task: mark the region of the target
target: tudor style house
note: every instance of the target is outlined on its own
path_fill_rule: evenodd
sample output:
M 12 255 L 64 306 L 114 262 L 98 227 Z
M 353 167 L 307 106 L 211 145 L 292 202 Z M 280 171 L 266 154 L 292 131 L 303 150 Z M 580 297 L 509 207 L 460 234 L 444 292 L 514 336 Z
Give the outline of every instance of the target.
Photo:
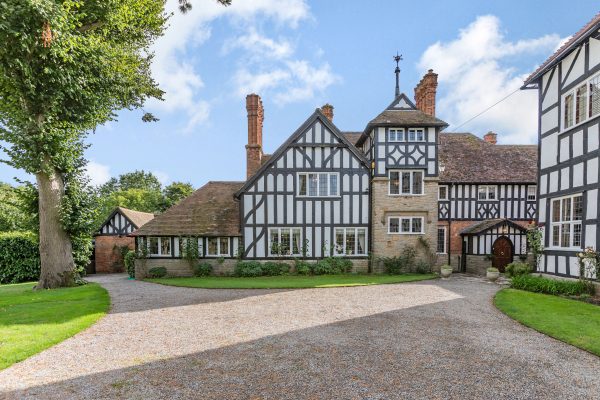
M 538 222 L 544 231 L 544 254 L 539 267 L 542 272 L 574 277 L 579 275 L 579 266 L 576 254 L 585 247 L 600 248 L 599 223 L 598 217 L 600 110 L 600 13 L 574 35 L 533 73 L 527 79 L 521 89 L 536 89 L 538 93 L 538 133 L 540 149 L 539 176 L 539 207 Z
M 382 272 L 381 258 L 399 256 L 407 245 L 420 249 L 420 256 L 424 258 L 424 248 L 437 255 L 436 266 L 449 263 L 457 270 L 481 273 L 492 264 L 502 268 L 508 263 L 527 254 L 525 227 L 536 217 L 537 146 L 496 145 L 496 134 L 490 132 L 483 139 L 468 133 L 444 133 L 447 123 L 435 117 L 437 74 L 429 70 L 415 89 L 415 102 L 399 90 L 397 67 L 395 99 L 360 132 L 341 132 L 333 122 L 333 107 L 328 104 L 317 110 L 272 154 L 265 154 L 262 143 L 264 110 L 260 97 L 255 94 L 247 95 L 248 136 L 246 181 L 237 182 L 210 182 L 132 234 L 138 238 L 137 245 L 148 248 L 150 258 L 138 263 L 136 273 L 142 277 L 151 266 L 165 266 L 171 275 L 190 275 L 190 266 L 181 258 L 183 241 L 197 240 L 201 257 L 212 262 L 217 273 L 231 272 L 238 259 L 255 260 L 290 260 L 297 257 L 316 259 L 331 256 L 352 258 L 355 271 Z

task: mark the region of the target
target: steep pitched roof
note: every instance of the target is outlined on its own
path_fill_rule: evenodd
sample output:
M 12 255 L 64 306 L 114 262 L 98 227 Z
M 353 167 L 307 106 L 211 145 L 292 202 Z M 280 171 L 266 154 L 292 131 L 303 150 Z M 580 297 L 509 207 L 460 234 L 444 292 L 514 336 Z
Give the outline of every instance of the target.
M 524 82 L 522 89 L 526 88 L 530 84 L 553 66 L 562 60 L 570 51 L 576 47 L 592 33 L 597 29 L 600 28 L 600 11 L 585 25 L 557 50 L 528 77 Z
M 156 216 L 152 213 L 142 212 L 121 207 L 117 207 L 116 211 L 120 213 L 128 219 L 138 229 L 153 219 Z
M 352 145 L 356 145 L 357 141 L 361 138 L 362 132 L 358 131 L 343 131 L 342 134 Z
M 486 232 L 491 229 L 505 224 L 514 228 L 522 232 L 526 231 L 527 229 L 525 226 L 509 219 L 503 218 L 497 219 L 490 219 L 475 223 L 462 230 L 460 233 L 463 235 L 478 235 Z
M 484 183 L 502 182 L 509 183 L 535 183 L 537 179 L 537 169 L 538 149 L 537 145 L 497 145 L 491 144 L 470 133 L 440 133 L 439 142 L 440 182 L 450 183 L 455 182 Z
M 348 147 L 348 148 L 364 165 L 368 167 L 368 163 L 364 155 L 351 143 L 348 140 L 328 118 L 327 118 L 318 107 L 313 113 L 288 139 L 271 155 L 267 161 L 262 163 L 261 167 L 257 170 L 253 176 L 249 178 L 241 188 L 236 192 L 235 196 L 238 197 L 260 177 L 265 170 L 275 163 L 279 156 L 283 154 L 287 149 L 299 136 L 303 134 L 308 127 L 318 120 L 336 137 L 344 144 Z
M 234 193 L 242 187 L 245 182 L 227 182 L 211 181 L 177 204 L 169 209 L 164 213 L 155 217 L 154 219 L 132 234 L 132 236 L 151 236 L 156 235 L 175 236 L 182 235 L 205 236 L 240 236 L 240 231 L 239 203 L 234 199 Z

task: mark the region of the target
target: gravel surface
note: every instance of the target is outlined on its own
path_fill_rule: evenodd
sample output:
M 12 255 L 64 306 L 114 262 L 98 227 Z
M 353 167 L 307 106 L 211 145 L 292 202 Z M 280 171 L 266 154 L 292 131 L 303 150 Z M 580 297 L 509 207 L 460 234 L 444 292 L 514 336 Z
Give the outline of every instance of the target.
M 178 288 L 128 280 L 122 275 L 91 277 L 109 290 L 113 304 L 111 312 L 91 328 L 39 354 L 0 372 L 0 398 L 72 399 L 179 399 L 198 398 L 231 399 L 463 399 L 600 398 L 600 359 L 517 324 L 492 307 L 492 297 L 499 286 L 474 278 L 455 276 L 448 280 L 361 287 L 293 290 L 238 290 Z

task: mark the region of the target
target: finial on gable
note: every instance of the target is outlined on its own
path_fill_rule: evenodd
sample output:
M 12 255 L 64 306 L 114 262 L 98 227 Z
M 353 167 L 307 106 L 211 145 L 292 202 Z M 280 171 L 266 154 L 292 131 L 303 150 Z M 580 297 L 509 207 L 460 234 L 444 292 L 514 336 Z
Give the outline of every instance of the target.
M 401 71 L 399 67 L 399 62 L 403 60 L 402 55 L 400 55 L 397 51 L 397 55 L 393 57 L 397 65 L 396 66 L 395 72 L 396 78 L 395 97 L 396 98 L 400 95 L 399 80 L 400 71 Z

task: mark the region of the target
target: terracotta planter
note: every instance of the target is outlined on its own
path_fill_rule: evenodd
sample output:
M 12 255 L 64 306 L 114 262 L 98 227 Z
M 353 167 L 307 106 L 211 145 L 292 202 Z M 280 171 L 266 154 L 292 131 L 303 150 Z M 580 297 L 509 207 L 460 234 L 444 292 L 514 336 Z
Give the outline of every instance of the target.
M 440 271 L 440 274 L 442 278 L 447 278 L 451 276 L 452 272 L 452 270 L 450 269 L 446 269 L 442 268 Z
M 499 278 L 500 274 L 500 272 L 498 271 L 487 271 L 486 274 L 487 279 L 492 282 L 494 282 Z

